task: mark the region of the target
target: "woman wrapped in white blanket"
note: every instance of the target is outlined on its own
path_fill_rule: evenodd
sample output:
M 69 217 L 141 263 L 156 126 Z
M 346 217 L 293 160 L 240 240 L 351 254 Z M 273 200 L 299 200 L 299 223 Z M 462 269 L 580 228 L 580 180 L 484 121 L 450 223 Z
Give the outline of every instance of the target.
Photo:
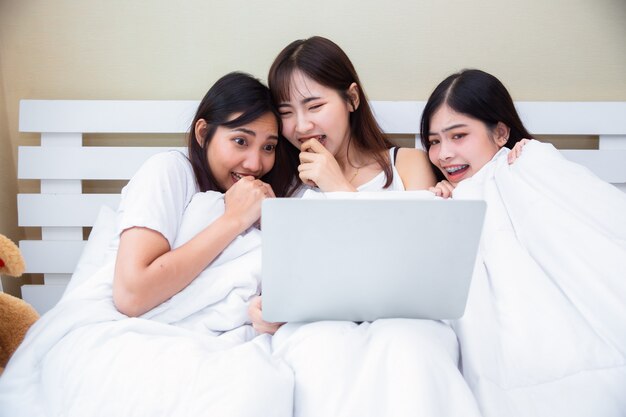
M 0 380 L 0 416 L 202 416 L 206 415 L 251 416 L 290 416 L 292 412 L 293 375 L 289 368 L 271 356 L 269 336 L 257 336 L 247 321 L 247 301 L 259 291 L 260 238 L 254 224 L 259 221 L 261 200 L 275 195 L 288 196 L 295 172 L 286 161 L 286 147 L 278 137 L 279 118 L 266 87 L 248 75 L 233 72 L 219 79 L 200 103 L 189 137 L 189 158 L 178 152 L 168 152 L 149 158 L 124 189 L 118 215 L 119 248 L 116 262 L 105 266 L 89 280 L 66 294 L 59 304 L 37 322 L 11 360 Z
M 626 273 L 626 194 L 600 180 L 585 168 L 565 160 L 551 145 L 521 139 L 529 137 L 504 86 L 492 75 L 476 70 L 466 70 L 448 77 L 437 87 L 426 104 L 422 119 L 422 142 L 432 162 L 445 178 L 432 189 L 438 194 L 459 199 L 485 199 L 488 205 L 478 261 L 472 282 L 465 315 L 453 324 L 461 345 L 462 368 L 485 416 L 626 416 Z
M 336 417 L 429 416 L 478 416 L 477 405 L 458 368 L 458 344 L 452 329 L 443 322 L 424 320 L 380 320 L 370 323 L 335 322 L 289 323 L 277 330 L 280 324 L 264 322 L 262 318 L 260 298 L 251 307 L 254 325 L 261 331 L 276 332 L 272 344 L 275 356 L 281 358 L 293 369 L 295 378 L 294 415 L 298 417 L 332 416 Z M 377 125 L 354 67 L 342 49 L 331 41 L 320 36 L 292 42 L 279 53 L 270 70 L 268 81 L 283 122 L 283 134 L 300 152 L 299 178 L 308 186 L 324 192 L 378 192 L 426 189 L 436 183 L 423 150 L 394 148 Z M 310 262 L 319 262 L 313 252 Z M 303 221 L 310 215 L 315 213 L 303 213 Z

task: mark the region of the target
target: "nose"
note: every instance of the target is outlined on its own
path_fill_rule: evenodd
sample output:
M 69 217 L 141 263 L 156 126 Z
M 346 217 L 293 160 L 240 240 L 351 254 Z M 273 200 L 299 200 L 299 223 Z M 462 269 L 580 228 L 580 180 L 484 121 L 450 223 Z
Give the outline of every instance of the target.
M 301 113 L 300 114 L 296 114 L 296 126 L 295 126 L 297 134 L 305 134 L 311 131 L 312 125 L 312 124 L 310 120 L 305 114 Z
M 453 152 L 452 148 L 448 142 L 447 140 L 441 140 L 439 147 L 439 152 L 438 159 L 441 161 L 446 161 L 452 158 L 453 154 Z
M 242 163 L 242 167 L 247 171 L 245 172 L 252 174 L 257 178 L 262 170 L 262 157 L 260 152 L 255 150 L 251 150 L 246 153 L 245 157 Z

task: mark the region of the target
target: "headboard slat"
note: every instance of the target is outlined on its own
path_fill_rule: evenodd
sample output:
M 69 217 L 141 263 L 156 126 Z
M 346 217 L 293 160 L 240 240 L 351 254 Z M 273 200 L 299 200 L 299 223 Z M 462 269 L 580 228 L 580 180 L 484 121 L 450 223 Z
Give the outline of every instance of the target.
M 172 149 L 176 149 L 186 153 L 186 148 L 176 147 L 36 147 L 24 146 L 18 149 L 19 154 L 18 179 L 55 179 L 126 180 L 130 178 L 147 158 L 157 153 Z
M 106 205 L 116 210 L 119 204 L 120 194 L 18 194 L 19 227 L 87 227 L 93 225 L 102 206 Z
M 24 240 L 19 242 L 19 246 L 25 260 L 27 273 L 73 273 L 84 246 L 86 242 L 82 240 L 74 241 L 36 241 Z
M 612 183 L 626 183 L 626 150 L 619 150 L 561 150 L 561 152 L 567 159 L 587 167 L 596 175 L 605 181 Z
M 515 104 L 526 127 L 533 135 L 623 135 L 626 130 L 626 102 L 525 102 L 519 101 Z M 372 101 L 372 108 L 382 129 L 389 134 L 415 134 L 420 132 L 420 119 L 425 105 L 424 101 Z
M 21 132 L 84 133 L 183 133 L 188 130 L 198 105 L 199 101 L 149 100 L 21 100 L 19 115 L 19 128 Z

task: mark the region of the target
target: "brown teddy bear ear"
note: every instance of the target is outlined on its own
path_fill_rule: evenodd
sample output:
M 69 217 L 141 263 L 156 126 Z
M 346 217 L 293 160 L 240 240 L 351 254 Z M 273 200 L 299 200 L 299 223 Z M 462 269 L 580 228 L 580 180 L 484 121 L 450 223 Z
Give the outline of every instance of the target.
M 2 274 L 17 277 L 21 276 L 25 269 L 25 266 L 23 258 L 19 249 L 11 240 L 0 234 L 0 274 Z

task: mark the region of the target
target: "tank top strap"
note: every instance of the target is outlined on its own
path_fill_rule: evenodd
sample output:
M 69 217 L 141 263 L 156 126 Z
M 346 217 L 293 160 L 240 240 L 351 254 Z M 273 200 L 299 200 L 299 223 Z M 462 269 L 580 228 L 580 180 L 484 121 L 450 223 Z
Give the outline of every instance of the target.
M 393 147 L 389 149 L 390 158 L 390 162 L 392 167 L 396 167 L 395 166 L 398 152 L 400 148 L 401 147 Z

